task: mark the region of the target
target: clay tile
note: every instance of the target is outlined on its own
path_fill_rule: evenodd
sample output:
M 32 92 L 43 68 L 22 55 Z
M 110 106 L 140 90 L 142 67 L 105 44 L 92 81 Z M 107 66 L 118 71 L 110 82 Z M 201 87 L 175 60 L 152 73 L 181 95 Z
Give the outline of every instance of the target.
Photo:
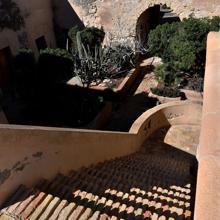
M 128 214 L 130 214 L 134 212 L 134 207 L 133 206 L 129 206 L 126 210 Z
M 152 215 L 151 211 L 147 210 L 149 211 L 144 212 L 143 217 L 144 219 L 151 218 Z

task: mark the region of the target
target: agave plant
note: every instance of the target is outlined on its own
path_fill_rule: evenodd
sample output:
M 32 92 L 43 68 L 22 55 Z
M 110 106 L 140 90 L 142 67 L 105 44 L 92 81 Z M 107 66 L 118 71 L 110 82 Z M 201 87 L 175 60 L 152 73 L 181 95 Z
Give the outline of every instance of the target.
M 114 78 L 122 74 L 127 72 L 129 70 L 134 67 L 134 54 L 133 50 L 129 47 L 120 45 L 113 47 L 103 48 L 99 45 L 97 45 L 91 50 L 89 46 L 85 46 L 82 42 L 81 37 L 81 33 L 77 32 L 76 36 L 76 40 L 77 44 L 76 48 L 72 48 L 72 53 L 74 60 L 74 73 L 80 78 L 83 85 L 89 87 L 93 83 L 98 84 L 107 78 L 109 79 Z
M 106 76 L 108 72 L 108 63 L 106 59 L 105 52 L 101 46 L 96 46 L 95 48 L 94 55 L 90 50 L 89 46 L 85 47 L 85 46 L 81 41 L 81 37 L 79 31 L 77 34 L 77 50 L 72 49 L 72 53 L 74 58 L 74 73 L 80 78 L 83 85 L 89 87 L 92 82 L 94 82 L 97 84 L 105 79 Z

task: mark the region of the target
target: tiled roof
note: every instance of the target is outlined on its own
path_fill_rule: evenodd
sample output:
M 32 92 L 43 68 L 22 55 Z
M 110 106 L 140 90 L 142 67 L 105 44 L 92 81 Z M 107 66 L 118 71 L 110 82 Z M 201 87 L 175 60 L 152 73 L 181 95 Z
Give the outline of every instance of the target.
M 158 152 L 138 153 L 106 162 L 87 168 L 83 168 L 77 172 L 73 171 L 67 176 L 59 174 L 51 181 L 42 180 L 34 187 L 30 189 L 22 185 L 12 195 L 5 203 L 1 213 L 0 220 L 5 219 L 38 219 L 42 220 L 47 219 L 53 220 L 58 219 L 75 219 L 84 220 L 88 219 L 92 220 L 101 219 L 157 219 L 161 220 L 170 219 L 192 219 L 193 206 L 194 202 L 195 184 L 196 180 L 194 170 L 196 166 L 195 158 L 177 150 L 168 151 L 164 150 L 164 152 Z

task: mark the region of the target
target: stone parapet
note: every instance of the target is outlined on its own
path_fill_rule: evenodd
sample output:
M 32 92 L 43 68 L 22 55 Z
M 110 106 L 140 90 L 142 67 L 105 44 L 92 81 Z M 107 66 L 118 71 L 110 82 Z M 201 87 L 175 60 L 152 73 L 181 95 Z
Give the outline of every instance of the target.
M 220 138 L 219 134 L 220 128 L 220 103 L 219 99 L 220 95 L 220 33 L 211 32 L 208 37 L 207 51 L 206 70 L 205 77 L 203 110 L 201 127 L 200 142 L 198 150 L 198 155 L 199 167 L 198 174 L 197 191 L 195 211 L 195 220 L 208 220 L 210 219 L 215 220 L 220 220 L 220 193 L 220 187 L 219 183 L 220 179 Z

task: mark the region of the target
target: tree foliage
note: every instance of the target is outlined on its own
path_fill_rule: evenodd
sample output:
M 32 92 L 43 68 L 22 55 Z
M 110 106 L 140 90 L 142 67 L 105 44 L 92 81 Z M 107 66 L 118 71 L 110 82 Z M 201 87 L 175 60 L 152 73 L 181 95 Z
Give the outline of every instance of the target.
M 77 47 L 77 33 L 79 33 L 81 38 L 81 41 L 85 47 L 90 49 L 92 53 L 93 51 L 94 53 L 95 47 L 100 46 L 102 46 L 101 45 L 104 39 L 105 35 L 103 28 L 100 29 L 95 27 L 87 27 L 83 29 L 81 29 L 77 26 L 74 26 L 69 30 L 68 35 L 72 42 L 72 47 L 75 48 Z
M 24 19 L 21 14 L 21 12 L 18 6 L 14 1 L 10 0 L 1 0 L 0 3 L 0 30 L 2 30 L 6 28 L 13 29 L 11 30 L 17 31 L 21 29 L 24 25 L 25 24 Z
M 16 90 L 21 99 L 28 100 L 34 91 L 33 84 L 35 81 L 36 66 L 36 62 L 33 51 L 29 49 L 19 49 L 16 56 L 13 59 L 13 77 Z
M 167 78 L 171 78 L 174 80 L 167 82 L 172 84 L 179 81 L 175 78 L 182 77 L 186 74 L 190 75 L 192 78 L 195 74 L 203 78 L 205 66 L 206 50 L 206 46 L 207 36 L 210 31 L 219 31 L 220 27 L 220 17 L 206 18 L 195 18 L 191 16 L 181 22 L 177 22 L 169 24 L 159 25 L 156 29 L 151 31 L 149 35 L 148 42 L 148 47 L 151 54 L 157 56 L 161 57 L 165 65 L 159 69 L 159 76 L 163 70 L 165 75 L 174 75 Z
M 40 54 L 38 62 L 38 72 L 39 78 L 41 82 L 50 83 L 66 81 L 70 79 L 73 75 L 73 60 L 71 55 L 65 49 L 55 48 L 57 49 L 47 48 L 45 49 L 40 51 Z

